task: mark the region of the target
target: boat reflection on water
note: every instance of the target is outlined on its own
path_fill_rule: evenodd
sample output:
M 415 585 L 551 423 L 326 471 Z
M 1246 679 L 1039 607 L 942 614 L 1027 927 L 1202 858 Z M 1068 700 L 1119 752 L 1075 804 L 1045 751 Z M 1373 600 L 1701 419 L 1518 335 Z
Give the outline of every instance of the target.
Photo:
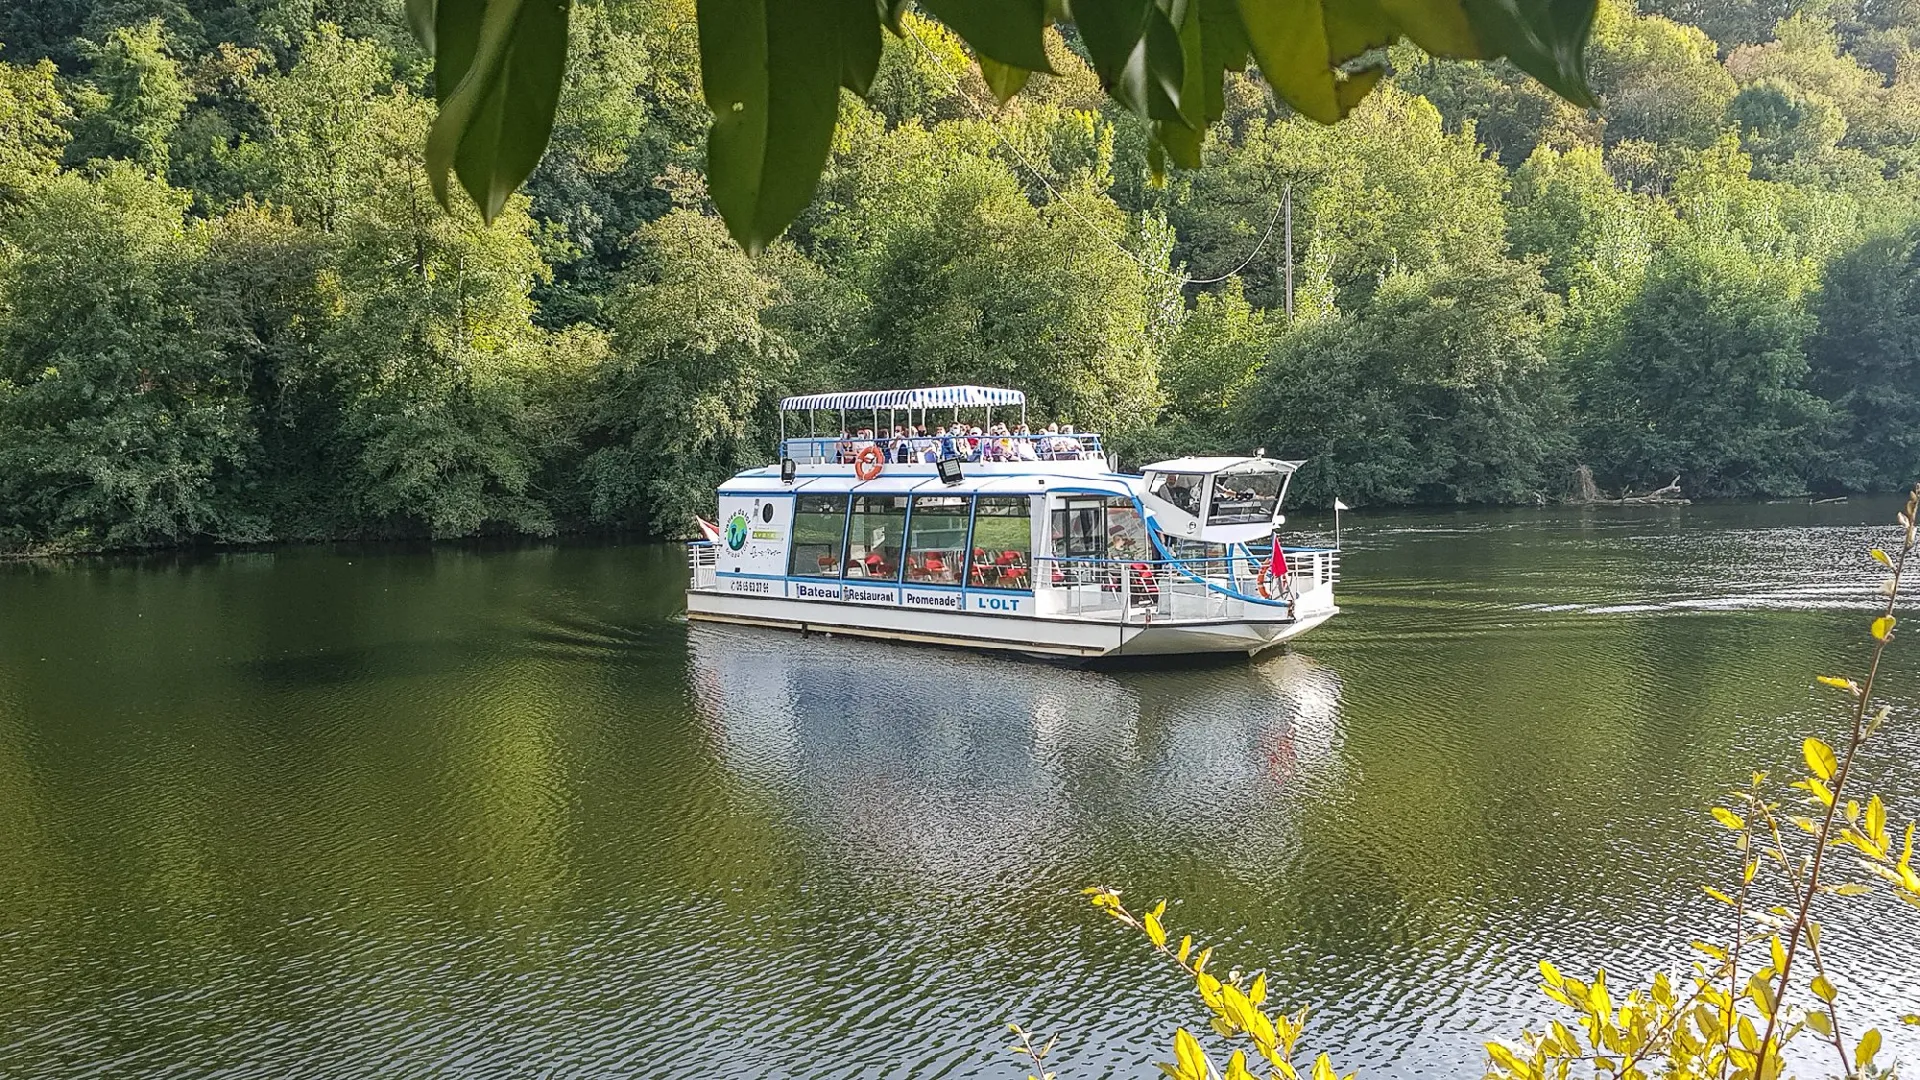
M 772 799 L 786 823 L 861 861 L 976 881 L 1049 860 L 1064 847 L 1100 844 L 1090 833 L 1115 825 L 1200 841 L 1220 826 L 1223 800 L 1243 811 L 1291 807 L 1337 783 L 1341 765 L 1341 683 L 1333 670 L 1297 653 L 1281 653 L 1251 664 L 1200 670 L 1115 673 L 1061 668 L 963 652 L 936 652 L 856 639 L 796 636 L 752 628 L 695 625 L 690 632 L 691 681 L 697 710 L 714 755 L 729 773 Z

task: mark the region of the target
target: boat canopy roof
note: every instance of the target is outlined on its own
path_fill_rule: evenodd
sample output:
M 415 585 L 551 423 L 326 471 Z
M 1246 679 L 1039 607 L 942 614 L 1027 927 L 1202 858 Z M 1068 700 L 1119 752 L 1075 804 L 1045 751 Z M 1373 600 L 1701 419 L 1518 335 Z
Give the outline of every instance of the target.
M 1189 456 L 1145 465 L 1142 471 L 1146 473 L 1209 474 L 1233 468 L 1290 473 L 1302 465 L 1304 461 L 1290 461 L 1260 457 L 1199 457 Z
M 854 391 L 789 397 L 782 399 L 780 407 L 784 411 L 880 409 L 911 409 L 1025 405 L 1025 394 L 1020 390 L 965 385 L 959 386 L 906 389 Z

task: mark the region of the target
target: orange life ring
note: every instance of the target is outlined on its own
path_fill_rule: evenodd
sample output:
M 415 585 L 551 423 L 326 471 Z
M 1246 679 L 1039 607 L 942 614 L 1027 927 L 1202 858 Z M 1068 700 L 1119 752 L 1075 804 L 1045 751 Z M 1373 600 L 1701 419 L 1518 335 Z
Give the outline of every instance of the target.
M 885 461 L 885 457 L 878 447 L 870 444 L 862 448 L 855 456 L 854 469 L 857 478 L 862 481 L 869 481 L 875 479 L 882 473 Z
M 1271 600 L 1280 598 L 1268 590 L 1274 580 L 1267 566 L 1263 564 L 1258 566 L 1256 572 L 1256 591 L 1262 598 Z M 1282 579 L 1281 594 L 1285 593 L 1284 579 Z

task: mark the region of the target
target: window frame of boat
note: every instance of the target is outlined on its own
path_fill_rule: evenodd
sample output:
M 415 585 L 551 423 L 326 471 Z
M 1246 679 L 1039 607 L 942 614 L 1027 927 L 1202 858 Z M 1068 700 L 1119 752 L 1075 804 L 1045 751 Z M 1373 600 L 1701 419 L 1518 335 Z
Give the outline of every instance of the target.
M 909 494 L 904 550 L 900 583 L 909 587 L 964 588 L 971 556 L 976 496 L 970 493 L 958 494 L 945 491 L 923 492 L 916 491 Z M 954 579 L 950 582 L 911 580 L 907 577 L 907 570 L 916 555 L 924 555 L 926 550 L 952 550 L 948 549 L 919 549 L 915 544 L 917 522 L 922 501 L 931 503 L 945 500 L 957 501 L 963 505 L 961 513 L 960 543 L 953 569 Z
M 1035 544 L 1033 534 L 1035 493 L 982 492 L 974 494 L 967 552 L 967 566 L 962 580 L 964 588 L 970 591 L 993 591 L 1026 594 L 1034 593 L 1033 566 Z M 1017 505 L 1024 507 L 1024 513 L 1018 516 L 1027 523 L 1021 552 L 1022 562 L 1014 564 L 1003 564 L 995 560 L 990 563 L 998 573 L 1002 565 L 1015 565 L 1026 571 L 1027 583 L 1025 587 L 1009 587 L 998 584 L 973 584 L 974 552 L 979 549 L 979 526 L 982 505 L 990 500 L 1010 506 Z M 995 515 L 986 516 L 1013 518 L 1013 514 Z
M 910 493 L 902 491 L 889 493 L 867 492 L 850 492 L 848 498 L 847 523 L 843 531 L 841 555 L 841 570 L 842 580 L 853 582 L 868 582 L 897 585 L 901 583 L 904 571 L 906 547 L 908 540 Z M 854 507 L 861 500 L 879 500 L 900 503 L 898 520 L 900 533 L 899 555 L 891 577 L 877 577 L 864 574 L 858 577 L 851 574 L 853 563 L 851 526 L 856 513 Z M 862 555 L 861 566 L 865 567 L 873 550 L 863 543 L 866 553 Z M 884 520 L 892 515 L 881 514 L 877 516 Z
M 1283 502 L 1291 477 L 1291 471 L 1258 468 L 1250 461 L 1220 469 L 1207 476 L 1204 489 L 1205 499 L 1203 522 L 1206 527 L 1264 524 L 1272 522 Z M 1241 514 L 1222 520 L 1218 507 L 1221 501 L 1222 481 L 1231 477 L 1236 479 L 1271 478 L 1274 482 L 1274 491 L 1270 500 L 1256 493 L 1255 504 L 1266 503 L 1264 516 Z
M 841 580 L 844 573 L 844 561 L 850 524 L 851 499 L 848 493 L 825 493 L 811 494 L 797 493 L 790 533 L 788 577 L 818 580 Z M 840 539 L 832 549 L 835 556 L 835 566 L 831 574 L 820 571 L 816 555 L 813 570 L 802 570 L 797 562 L 801 547 L 800 528 L 805 502 L 812 500 L 829 503 L 836 498 L 840 501 Z M 807 515 L 825 517 L 824 513 Z

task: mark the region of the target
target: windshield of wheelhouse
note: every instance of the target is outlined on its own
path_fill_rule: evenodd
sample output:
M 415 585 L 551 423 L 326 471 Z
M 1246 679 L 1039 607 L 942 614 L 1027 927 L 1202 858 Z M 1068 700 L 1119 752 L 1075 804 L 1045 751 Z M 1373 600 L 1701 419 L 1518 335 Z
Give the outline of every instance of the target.
M 1270 468 L 1245 467 L 1223 470 L 1214 476 L 1208 525 L 1264 524 L 1271 521 L 1275 514 L 1285 477 L 1284 473 Z

